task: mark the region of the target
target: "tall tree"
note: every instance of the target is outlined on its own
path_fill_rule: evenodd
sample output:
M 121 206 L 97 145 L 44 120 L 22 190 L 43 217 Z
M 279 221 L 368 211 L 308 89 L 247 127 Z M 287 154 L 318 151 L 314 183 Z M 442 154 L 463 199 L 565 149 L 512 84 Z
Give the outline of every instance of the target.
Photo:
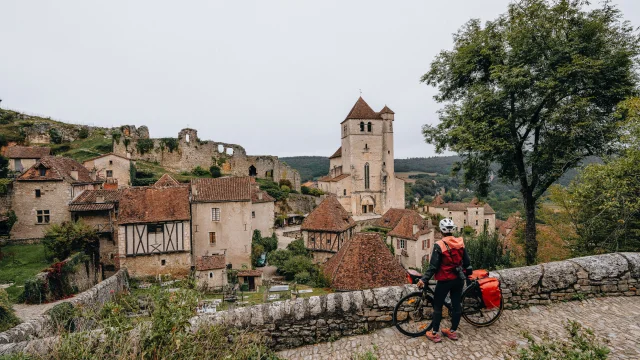
M 441 52 L 432 63 L 429 72 L 422 77 L 422 81 L 438 88 L 437 101 L 446 105 L 439 113 L 441 122 L 436 126 L 424 125 L 423 131 L 426 141 L 435 144 L 438 152 L 448 149 L 459 153 L 462 158 L 456 170 L 464 169 L 465 183 L 475 183 L 481 196 L 488 191 L 492 164 L 497 164 L 497 176 L 519 186 L 526 215 L 525 246 L 527 264 L 535 263 L 537 248 L 535 219 L 537 201 L 556 180 L 586 157 L 611 152 L 617 143 L 620 118 L 613 116 L 618 103 L 637 91 L 638 35 L 628 23 L 623 21 L 620 11 L 607 2 L 592 10 L 587 8 L 587 0 L 522 0 L 510 4 L 506 13 L 482 26 L 479 20 L 471 20 L 455 34 L 453 50 Z

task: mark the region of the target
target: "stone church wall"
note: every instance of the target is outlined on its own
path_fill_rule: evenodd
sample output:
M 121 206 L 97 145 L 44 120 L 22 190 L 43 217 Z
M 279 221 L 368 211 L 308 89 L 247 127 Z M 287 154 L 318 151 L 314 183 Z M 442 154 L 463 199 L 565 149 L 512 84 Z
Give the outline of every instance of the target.
M 134 160 L 142 160 L 152 162 L 156 162 L 166 168 L 176 171 L 190 171 L 199 166 L 208 171 L 211 165 L 216 164 L 220 167 L 223 174 L 234 176 L 250 176 L 250 168 L 255 170 L 255 176 L 259 178 L 269 178 L 276 182 L 285 179 L 291 181 L 296 190 L 300 191 L 300 176 L 297 171 L 281 161 L 275 156 L 248 156 L 244 148 L 238 145 L 199 139 L 197 135 L 197 130 L 191 129 L 184 129 L 179 132 L 177 139 L 171 141 L 177 141 L 177 149 L 168 149 L 167 140 L 158 138 L 150 139 L 146 126 L 142 132 L 134 126 L 123 126 L 123 137 L 118 141 L 114 142 L 113 152 L 124 157 L 129 157 Z M 138 143 L 151 139 L 154 147 L 145 153 L 140 152 Z

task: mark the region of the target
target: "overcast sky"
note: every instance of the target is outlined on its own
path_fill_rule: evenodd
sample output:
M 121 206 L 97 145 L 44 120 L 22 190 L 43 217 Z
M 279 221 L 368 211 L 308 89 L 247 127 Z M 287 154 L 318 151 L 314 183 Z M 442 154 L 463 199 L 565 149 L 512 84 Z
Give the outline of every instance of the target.
M 182 127 L 197 128 L 200 138 L 243 145 L 250 155 L 331 155 L 340 145 L 340 124 L 360 94 L 378 112 L 385 104 L 395 111 L 395 146 L 397 158 L 432 156 L 435 150 L 421 137 L 421 125 L 436 122 L 439 105 L 433 100 L 434 90 L 418 81 L 439 50 L 452 47 L 452 33 L 471 18 L 489 20 L 504 12 L 510 0 L 371 1 L 276 1 L 272 0 L 214 1 L 86 1 L 36 1 L 2 0 L 0 4 L 0 95 L 3 107 L 48 116 L 62 121 L 109 127 L 129 124 L 149 126 L 152 137 L 175 137 Z M 640 25 L 640 0 L 613 0 L 635 26 Z

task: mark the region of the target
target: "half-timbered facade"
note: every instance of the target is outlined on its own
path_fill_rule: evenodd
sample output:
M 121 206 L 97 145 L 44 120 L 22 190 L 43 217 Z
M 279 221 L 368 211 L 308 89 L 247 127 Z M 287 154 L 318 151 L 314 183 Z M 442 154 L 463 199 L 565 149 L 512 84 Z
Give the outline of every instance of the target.
M 124 189 L 120 203 L 118 221 L 118 249 L 121 267 L 125 265 L 133 276 L 142 276 L 162 274 L 170 274 L 174 276 L 186 276 L 190 272 L 191 264 L 189 193 L 189 188 L 184 186 L 175 187 L 137 187 Z
M 304 241 L 307 248 L 313 253 L 314 262 L 319 263 L 323 263 L 330 258 L 341 249 L 344 244 L 350 240 L 355 231 L 356 223 L 347 212 L 334 195 L 330 195 L 315 209 L 311 212 L 303 222 L 301 228 Z

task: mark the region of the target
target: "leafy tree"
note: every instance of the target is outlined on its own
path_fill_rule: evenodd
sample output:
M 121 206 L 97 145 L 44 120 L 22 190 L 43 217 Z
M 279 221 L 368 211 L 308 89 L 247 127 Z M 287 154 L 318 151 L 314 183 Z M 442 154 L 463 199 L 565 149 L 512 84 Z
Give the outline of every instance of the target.
M 423 82 L 438 87 L 437 101 L 446 104 L 440 115 L 441 122 L 436 126 L 425 125 L 423 131 L 426 141 L 435 144 L 437 151 L 450 150 L 457 152 L 463 159 L 453 170 L 464 169 L 464 182 L 476 184 L 480 194 L 487 194 L 492 162 L 497 164 L 497 174 L 502 179 L 519 184 L 526 215 L 526 258 L 528 265 L 535 262 L 537 245 L 535 220 L 537 201 L 553 183 L 588 156 L 602 154 L 611 150 L 619 136 L 619 118 L 614 116 L 617 104 L 636 91 L 637 77 L 634 68 L 639 55 L 638 36 L 630 25 L 622 21 L 620 11 L 607 2 L 592 10 L 586 9 L 587 2 L 583 0 L 522 0 L 510 4 L 506 13 L 482 26 L 479 19 L 468 21 L 454 37 L 454 50 L 442 51 L 431 65 L 430 71 L 421 78 Z
M 5 157 L 0 155 L 0 178 L 7 178 L 9 174 L 10 171 L 9 166 L 8 168 L 9 163 L 8 159 Z
M 498 237 L 497 233 L 492 234 L 482 233 L 477 235 L 473 234 L 465 234 L 464 236 L 465 246 L 469 255 L 473 269 L 481 269 L 494 270 L 498 268 L 506 268 L 511 266 L 511 260 L 509 251 L 506 250 L 504 244 Z
M 43 241 L 45 247 L 47 260 L 52 261 L 56 259 L 60 261 L 64 260 L 74 252 L 83 251 L 88 254 L 92 254 L 96 251 L 98 244 L 98 237 L 95 231 L 92 227 L 81 221 L 75 222 L 67 221 L 60 224 L 52 224 L 47 229 Z
M 633 98 L 622 104 L 621 111 L 630 116 L 629 126 L 623 127 L 625 134 L 623 140 L 627 146 L 620 156 L 605 158 L 604 164 L 591 164 L 584 168 L 566 190 L 557 186 L 551 190 L 551 199 L 563 208 L 562 216 L 572 225 L 577 237 L 573 243 L 573 251 L 575 255 L 587 255 L 596 253 L 626 251 L 640 251 L 640 165 L 640 98 Z
M 49 131 L 50 139 L 52 143 L 57 144 L 61 144 L 63 140 L 63 138 L 59 131 L 55 128 L 51 128 Z
M 144 138 L 145 139 L 138 139 L 137 143 L 136 144 L 136 148 L 138 152 L 140 155 L 144 155 L 145 153 L 149 153 L 154 147 L 154 143 L 152 139 L 148 139 Z M 124 140 L 125 148 L 127 148 L 129 143 L 130 143 L 130 139 L 129 138 L 125 138 Z
M 192 174 L 195 176 L 197 176 L 201 177 L 209 175 L 210 173 L 206 170 L 199 166 L 197 166 L 192 170 Z
M 211 174 L 212 178 L 218 178 L 222 176 L 221 170 L 220 167 L 216 166 L 217 165 L 212 165 L 209 170 L 210 174 Z
M 9 300 L 7 292 L 3 289 L 0 288 L 0 332 L 7 330 L 19 324 L 20 321 L 15 314 L 12 304 Z
M 303 239 L 298 239 L 293 241 L 287 245 L 287 250 L 291 251 L 294 255 L 295 256 L 301 255 L 302 256 L 308 256 L 308 250 L 307 250 Z
M 281 268 L 287 260 L 289 260 L 293 255 L 292 251 L 282 249 L 278 249 L 268 254 L 267 259 L 269 264 L 278 268 Z
M 256 267 L 260 264 L 258 264 L 260 258 L 265 251 L 264 247 L 262 245 L 253 243 L 255 244 L 252 244 L 251 257 L 251 261 L 253 266 Z

